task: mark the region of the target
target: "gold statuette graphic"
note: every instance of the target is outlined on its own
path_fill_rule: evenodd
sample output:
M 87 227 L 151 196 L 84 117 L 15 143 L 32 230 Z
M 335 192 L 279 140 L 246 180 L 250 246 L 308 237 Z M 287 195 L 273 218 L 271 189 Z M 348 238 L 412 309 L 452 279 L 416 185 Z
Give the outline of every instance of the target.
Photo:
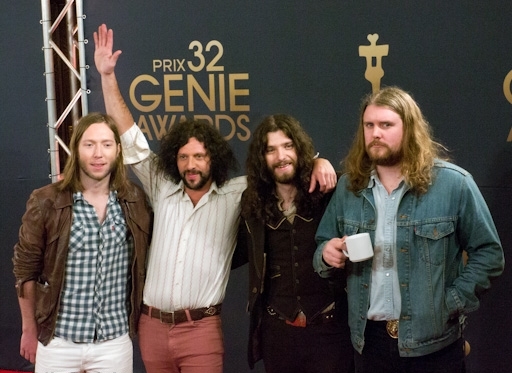
M 365 73 L 365 77 L 372 85 L 372 91 L 375 92 L 380 89 L 380 85 L 381 79 L 384 75 L 384 71 L 382 68 L 382 57 L 388 55 L 389 45 L 375 45 L 380 35 L 376 34 L 369 34 L 366 38 L 370 41 L 370 45 L 363 45 L 359 46 L 359 57 L 366 57 L 366 61 L 367 65 Z
M 507 75 L 504 80 L 503 85 L 503 90 L 505 97 L 506 98 L 508 102 L 512 104 L 512 85 L 511 87 L 512 81 L 512 69 Z M 512 129 L 511 127 L 507 140 L 507 142 L 512 142 Z

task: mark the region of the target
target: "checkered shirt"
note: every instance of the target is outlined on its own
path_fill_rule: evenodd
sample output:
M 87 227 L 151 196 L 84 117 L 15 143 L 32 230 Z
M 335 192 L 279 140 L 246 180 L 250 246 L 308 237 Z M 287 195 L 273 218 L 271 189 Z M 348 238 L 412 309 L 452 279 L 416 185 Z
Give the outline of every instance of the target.
M 55 331 L 56 336 L 76 342 L 87 342 L 102 341 L 116 338 L 128 332 L 129 289 L 131 276 L 130 267 L 130 259 L 134 249 L 133 239 L 129 232 L 115 191 L 111 191 L 108 200 L 106 218 L 101 225 L 93 206 L 86 201 L 81 192 L 73 193 L 73 217 L 65 275 L 65 280 L 61 295 L 60 308 Z

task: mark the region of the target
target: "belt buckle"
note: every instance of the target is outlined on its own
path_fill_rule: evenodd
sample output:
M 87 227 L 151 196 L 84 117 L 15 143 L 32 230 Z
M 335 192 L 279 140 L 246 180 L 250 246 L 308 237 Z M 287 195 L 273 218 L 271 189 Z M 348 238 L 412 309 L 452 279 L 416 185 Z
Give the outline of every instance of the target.
M 172 321 L 170 323 L 168 322 L 163 321 L 162 314 L 162 310 L 159 310 L 159 318 L 161 323 L 164 324 L 164 323 L 167 324 L 175 325 L 175 315 L 174 311 L 172 312 L 166 312 L 167 314 L 171 314 L 172 316 Z
M 399 320 L 388 320 L 386 324 L 386 329 L 389 336 L 394 339 L 397 339 L 398 337 Z
M 216 314 L 217 310 L 215 306 L 210 306 L 209 308 L 204 311 L 204 314 L 211 316 L 214 316 Z

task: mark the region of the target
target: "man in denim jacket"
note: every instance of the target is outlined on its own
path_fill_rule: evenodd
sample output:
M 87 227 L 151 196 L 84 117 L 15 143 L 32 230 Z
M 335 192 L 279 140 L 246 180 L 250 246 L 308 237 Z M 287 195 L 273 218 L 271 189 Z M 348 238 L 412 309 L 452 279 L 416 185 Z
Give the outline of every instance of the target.
M 369 95 L 363 100 L 359 127 L 352 147 L 344 163 L 345 171 L 321 221 L 316 236 L 318 247 L 313 262 L 316 271 L 324 278 L 341 269 L 346 269 L 349 310 L 349 322 L 357 372 L 440 372 L 464 372 L 464 344 L 462 333 L 466 313 L 477 310 L 480 296 L 491 286 L 491 281 L 502 273 L 504 265 L 503 250 L 489 210 L 474 180 L 467 171 L 440 159 L 444 147 L 431 139 L 431 131 L 418 106 L 409 94 L 396 87 L 389 87 Z M 347 261 L 345 237 L 362 232 L 370 233 L 374 248 L 374 258 L 355 263 Z M 467 254 L 467 264 L 463 259 L 464 250 Z

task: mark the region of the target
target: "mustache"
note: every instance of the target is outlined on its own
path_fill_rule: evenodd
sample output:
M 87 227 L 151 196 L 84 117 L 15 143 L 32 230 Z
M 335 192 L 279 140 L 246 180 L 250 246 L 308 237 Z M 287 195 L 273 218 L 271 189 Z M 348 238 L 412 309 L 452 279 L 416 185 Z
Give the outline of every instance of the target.
M 375 146 L 383 146 L 381 147 L 385 148 L 389 149 L 389 146 L 378 140 L 373 140 L 371 143 L 370 142 L 366 148 L 367 149 L 369 149 Z
M 388 147 L 387 145 L 377 140 L 376 140 L 372 141 L 372 142 L 368 144 L 368 148 L 375 146 L 379 146 Z
M 288 165 L 288 164 L 292 164 L 292 162 L 287 161 L 284 161 L 276 163 L 273 164 L 273 168 L 275 168 Z

